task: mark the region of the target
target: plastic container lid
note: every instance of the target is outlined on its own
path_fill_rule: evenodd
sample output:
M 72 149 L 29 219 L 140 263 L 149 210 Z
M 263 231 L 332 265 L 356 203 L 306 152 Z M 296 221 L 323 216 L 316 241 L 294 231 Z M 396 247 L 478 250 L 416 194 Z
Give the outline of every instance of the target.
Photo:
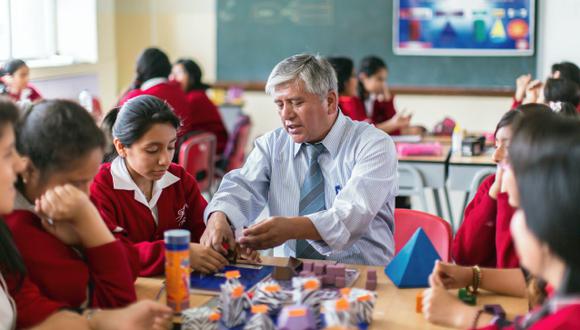
M 164 232 L 164 236 L 165 244 L 177 245 L 188 244 L 189 244 L 190 240 L 190 232 L 186 230 L 181 229 L 178 229 L 174 230 L 169 230 Z

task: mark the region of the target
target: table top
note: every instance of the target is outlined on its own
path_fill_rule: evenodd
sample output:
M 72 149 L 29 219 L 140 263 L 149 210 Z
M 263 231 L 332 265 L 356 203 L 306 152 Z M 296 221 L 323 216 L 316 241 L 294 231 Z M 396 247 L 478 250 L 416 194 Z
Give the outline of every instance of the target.
M 424 289 L 398 289 L 385 274 L 382 267 L 355 265 L 349 267 L 359 269 L 362 273 L 353 286 L 364 288 L 367 269 L 376 269 L 378 274 L 377 289 L 378 297 L 373 316 L 373 322 L 368 329 L 445 329 L 444 327 L 436 326 L 429 323 L 423 318 L 422 314 L 416 313 L 415 308 L 417 294 Z M 490 293 L 479 293 L 477 301 L 478 307 L 487 304 L 499 304 L 503 306 L 509 318 L 527 313 L 527 300 L 523 298 L 518 298 L 495 295 Z M 164 278 L 157 278 L 138 278 L 135 285 L 138 299 L 156 299 L 159 294 L 158 301 L 165 302 L 165 296 L 164 291 L 160 293 Z M 213 296 L 207 296 L 192 294 L 190 298 L 190 307 L 198 307 L 208 302 Z M 264 264 L 275 265 L 282 265 L 286 263 L 287 258 L 263 257 Z
M 493 161 L 492 156 L 489 152 L 486 152 L 481 155 L 477 156 L 471 156 L 451 155 L 449 162 L 450 165 L 483 165 L 496 166 L 496 163 Z

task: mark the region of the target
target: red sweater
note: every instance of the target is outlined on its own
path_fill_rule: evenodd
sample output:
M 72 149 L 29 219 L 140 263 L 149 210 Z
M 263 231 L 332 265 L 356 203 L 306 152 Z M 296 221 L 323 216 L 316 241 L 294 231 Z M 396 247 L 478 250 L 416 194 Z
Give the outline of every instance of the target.
M 120 106 L 130 99 L 140 95 L 152 95 L 168 102 L 171 106 L 176 114 L 182 121 L 181 126 L 178 132 L 178 137 L 190 131 L 191 123 L 195 121 L 194 115 L 190 109 L 185 94 L 176 82 L 169 82 L 163 82 L 153 86 L 145 90 L 135 89 L 128 92 L 124 95 L 119 103 Z
M 580 329 L 580 303 L 572 304 L 557 310 L 556 312 L 549 314 L 536 322 L 529 327 L 528 330 L 539 330 L 550 329 L 557 330 Z M 479 329 L 492 330 L 511 330 L 516 329 L 513 325 L 506 327 L 500 327 L 496 325 L 491 325 Z M 516 321 L 521 323 L 521 319 Z M 521 330 L 521 326 L 517 328 Z
M 185 128 L 187 132 L 198 130 L 201 131 L 207 131 L 216 135 L 217 139 L 217 147 L 216 152 L 218 155 L 222 155 L 228 141 L 228 133 L 223 123 L 221 115 L 220 115 L 217 107 L 207 96 L 204 90 L 192 90 L 186 94 L 187 100 L 192 113 L 194 115 L 189 127 Z
M 26 88 L 29 89 L 29 93 L 28 99 L 33 103 L 42 99 L 42 97 L 38 90 L 31 85 L 29 83 Z M 7 95 L 15 102 L 16 102 L 20 101 L 21 97 L 22 91 L 20 93 L 16 94 L 8 93 Z
M 115 190 L 111 173 L 111 163 L 104 163 L 101 167 L 91 186 L 91 198 L 96 205 L 109 228 L 118 236 L 127 238 L 132 242 L 139 252 L 141 271 L 140 276 L 150 276 L 162 274 L 164 270 L 164 231 L 172 229 L 187 229 L 191 231 L 192 242 L 198 242 L 205 229 L 205 225 L 203 221 L 203 212 L 207 204 L 200 192 L 195 179 L 180 166 L 175 164 L 170 165 L 169 172 L 181 179 L 177 182 L 163 189 L 157 203 L 159 224 L 156 224 L 150 209 L 136 200 L 132 190 Z
M 99 246 L 79 251 L 63 243 L 57 238 L 43 229 L 40 218 L 35 214 L 26 210 L 16 210 L 5 218 L 6 222 L 12 233 L 16 245 L 21 254 L 27 268 L 29 279 L 39 287 L 43 295 L 50 299 L 72 307 L 81 307 L 86 301 L 90 307 L 109 308 L 126 306 L 136 300 L 134 285 L 137 273 L 136 269 L 132 271 L 127 249 L 133 249 L 129 246 L 125 247 L 119 240 Z
M 361 121 L 366 121 L 376 125 L 386 121 L 395 116 L 396 112 L 394 105 L 394 96 L 388 101 L 382 101 L 374 100 L 372 115 L 368 118 L 365 108 L 365 106 L 361 99 L 355 96 L 339 96 L 339 105 L 345 115 L 349 116 L 352 120 Z M 400 135 L 400 129 L 389 133 L 391 135 Z
M 509 205 L 507 193 L 499 193 L 496 201 L 489 196 L 489 190 L 495 180 L 495 173 L 484 180 L 480 186 L 474 198 L 466 208 L 464 219 L 453 241 L 452 251 L 454 260 L 461 265 L 478 265 L 487 267 L 508 268 L 514 268 L 519 267 L 519 260 L 516 254 L 509 227 L 515 209 Z
M 31 281 L 28 277 L 24 277 L 22 284 L 18 287 L 18 280 L 13 276 L 6 276 L 6 280 L 10 296 L 15 300 L 17 315 L 16 329 L 33 327 L 44 320 L 57 311 L 68 306 L 64 303 L 49 299 L 43 294 L 36 284 Z

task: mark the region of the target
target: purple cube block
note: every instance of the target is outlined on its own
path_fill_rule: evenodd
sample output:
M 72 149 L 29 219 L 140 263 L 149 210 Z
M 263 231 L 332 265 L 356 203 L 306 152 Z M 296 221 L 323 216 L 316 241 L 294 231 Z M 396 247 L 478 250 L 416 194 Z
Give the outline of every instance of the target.
M 324 273 L 324 264 L 316 263 L 314 263 L 313 268 L 314 274 L 319 275 L 323 275 Z
M 313 273 L 312 272 L 303 270 L 303 272 L 302 270 L 299 274 L 300 277 L 308 277 L 313 276 Z
M 316 330 L 316 325 L 314 317 L 312 313 L 308 307 L 303 305 L 294 305 L 292 306 L 287 306 L 283 308 L 278 318 L 278 329 L 283 330 Z
M 313 262 L 311 261 L 303 261 L 303 266 L 302 270 L 304 271 L 313 272 Z
M 335 278 L 334 276 L 330 274 L 327 274 L 323 276 L 323 284 L 326 285 L 334 285 L 335 283 Z
M 338 288 L 344 288 L 346 283 L 345 281 L 345 277 L 341 276 L 337 276 L 335 280 L 335 286 Z
M 367 270 L 367 280 L 375 280 L 376 282 L 377 278 L 377 274 L 376 270 Z
M 335 266 L 335 275 L 338 277 L 346 277 L 346 266 L 343 264 L 338 264 L 336 265 Z
M 505 310 L 503 309 L 501 305 L 495 304 L 488 304 L 490 305 L 485 305 L 484 308 L 485 312 L 490 313 L 501 318 L 505 318 L 506 316 Z
M 372 291 L 376 290 L 377 284 L 376 280 L 368 279 L 368 277 L 365 286 L 366 289 Z

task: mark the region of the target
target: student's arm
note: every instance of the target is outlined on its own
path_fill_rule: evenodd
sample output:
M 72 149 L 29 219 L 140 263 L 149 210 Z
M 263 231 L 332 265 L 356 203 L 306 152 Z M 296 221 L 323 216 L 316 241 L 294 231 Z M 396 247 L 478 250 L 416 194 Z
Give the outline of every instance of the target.
M 497 201 L 489 196 L 489 191 L 495 179 L 495 176 L 490 176 L 483 181 L 479 188 L 474 199 L 470 202 L 465 211 L 464 219 L 453 241 L 452 248 L 452 252 L 453 258 L 457 264 L 464 265 L 477 265 L 489 267 L 496 267 L 496 261 L 495 235 L 496 229 Z
M 510 229 L 511 220 L 515 212 L 515 209 L 509 205 L 509 199 L 508 194 L 504 192 L 505 193 L 499 193 L 497 199 L 496 238 L 495 245 L 496 243 L 496 250 L 497 268 L 516 268 L 520 267 L 519 259 L 516 252 Z

